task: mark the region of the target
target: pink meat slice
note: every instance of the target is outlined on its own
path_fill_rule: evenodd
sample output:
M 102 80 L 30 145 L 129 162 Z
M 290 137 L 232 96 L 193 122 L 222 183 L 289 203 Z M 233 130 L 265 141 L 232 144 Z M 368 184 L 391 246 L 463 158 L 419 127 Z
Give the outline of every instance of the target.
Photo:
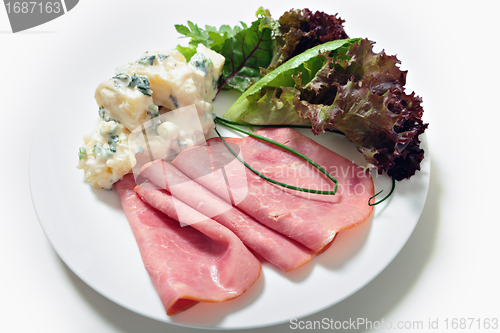
M 240 164 L 218 138 L 208 140 L 208 146 L 200 146 L 185 150 L 174 159 L 173 164 L 183 172 L 203 186 L 223 197 L 242 197 L 242 193 L 246 193 L 243 199 L 236 203 L 237 207 L 269 227 L 295 240 L 314 251 L 319 252 L 330 243 L 339 231 L 353 227 L 367 220 L 373 209 L 367 204 L 374 191 L 372 179 L 362 168 L 294 130 L 287 128 L 269 128 L 257 131 L 257 133 L 293 148 L 312 159 L 331 173 L 338 181 L 338 194 L 328 196 L 317 194 L 313 195 L 291 190 L 285 190 L 281 187 L 267 182 L 246 168 L 246 177 L 241 177 L 239 170 Z M 269 177 L 285 183 L 302 187 L 329 190 L 333 189 L 333 183 L 306 162 L 283 149 L 250 137 L 242 139 L 227 139 L 232 147 L 236 147 L 245 161 Z M 229 184 L 230 192 L 221 185 L 225 183 Z
M 146 164 L 141 171 L 141 175 L 161 189 L 156 188 L 146 183 L 135 189 L 145 201 L 170 216 L 182 222 L 190 223 L 183 218 L 178 216 L 180 212 L 170 208 L 178 208 L 179 200 L 225 226 L 239 237 L 245 245 L 268 261 L 284 271 L 290 271 L 308 262 L 314 256 L 314 252 L 295 241 L 261 224 L 247 214 L 241 211 L 189 178 L 170 163 L 159 160 Z M 168 191 L 172 192 L 175 199 L 175 205 L 168 204 L 165 209 L 161 201 L 172 202 L 172 196 Z
M 115 184 L 122 205 L 138 245 L 144 265 L 150 276 L 168 315 L 174 315 L 191 307 L 201 301 L 208 302 L 219 302 L 232 299 L 240 295 L 253 285 L 260 275 L 261 269 L 260 263 L 257 259 L 232 232 L 218 223 L 210 219 L 200 220 L 192 226 L 181 227 L 178 221 L 171 218 L 144 202 L 134 190 L 136 186 L 133 175 L 129 174 Z

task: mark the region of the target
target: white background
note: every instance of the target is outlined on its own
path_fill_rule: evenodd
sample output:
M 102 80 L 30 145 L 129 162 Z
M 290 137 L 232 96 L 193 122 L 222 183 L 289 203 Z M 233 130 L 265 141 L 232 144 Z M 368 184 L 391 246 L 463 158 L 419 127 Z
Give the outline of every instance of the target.
M 445 319 L 462 318 L 500 318 L 499 227 L 497 189 L 499 185 L 497 135 L 500 119 L 498 101 L 499 55 L 497 6 L 492 1 L 458 2 L 433 0 L 416 2 L 400 1 L 295 1 L 262 3 L 276 18 L 288 9 L 307 7 L 340 14 L 350 37 L 368 37 L 389 54 L 397 54 L 403 69 L 409 70 L 407 88 L 424 98 L 425 121 L 430 123 L 428 134 L 432 162 L 429 194 L 422 216 L 411 238 L 396 259 L 376 278 L 356 294 L 336 305 L 304 320 L 345 320 L 363 318 L 373 321 L 423 321 L 426 329 L 429 319 L 439 320 L 440 328 L 444 328 Z M 164 41 L 177 43 L 174 25 L 192 20 L 201 25 L 223 22 L 233 25 L 238 21 L 251 22 L 259 4 L 251 2 L 218 2 L 112 1 L 82 0 L 74 9 L 56 20 L 20 33 L 12 35 L 5 10 L 0 9 L 0 171 L 3 186 L 0 195 L 0 332 L 190 332 L 194 330 L 150 320 L 118 306 L 91 289 L 69 270 L 52 249 L 39 224 L 31 202 L 28 175 L 29 150 L 37 123 L 43 117 L 50 117 L 52 108 L 66 107 L 68 112 L 80 112 L 81 106 L 93 105 L 93 89 L 99 80 L 84 74 L 89 65 L 99 67 L 106 73 L 145 50 L 171 48 Z M 72 82 L 59 82 L 57 74 L 62 71 L 74 72 L 75 80 L 88 80 L 89 91 L 79 91 L 70 96 L 59 96 L 57 88 Z M 73 63 L 70 58 L 76 51 L 89 53 L 88 63 Z M 266 332 L 291 332 L 288 323 L 259 330 Z M 119 34 L 120 30 L 131 25 L 138 27 L 133 33 Z M 155 29 L 148 29 L 148 22 L 154 22 Z M 96 112 L 88 110 L 82 119 Z

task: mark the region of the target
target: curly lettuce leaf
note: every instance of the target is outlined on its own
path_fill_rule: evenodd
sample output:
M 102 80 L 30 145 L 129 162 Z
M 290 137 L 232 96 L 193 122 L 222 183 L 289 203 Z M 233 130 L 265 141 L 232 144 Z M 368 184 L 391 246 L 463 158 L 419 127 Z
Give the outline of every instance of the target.
M 180 51 L 188 60 L 195 54 L 197 45 L 201 43 L 214 51 L 219 53 L 226 58 L 218 84 L 219 90 L 224 89 L 232 89 L 243 92 L 250 86 L 261 78 L 260 67 L 266 67 L 270 64 L 273 54 L 272 21 L 269 12 L 261 7 L 256 14 L 258 19 L 249 26 L 242 22 L 240 26 L 231 27 L 223 24 L 219 29 L 207 25 L 204 30 L 188 20 L 188 26 L 180 25 L 174 26 L 178 32 L 186 37 L 191 38 L 188 47 L 184 47 L 179 45 L 176 49 Z
M 395 56 L 388 56 L 384 52 L 374 53 L 372 49 L 373 43 L 366 39 L 332 41 L 321 45 L 343 44 L 334 52 L 313 48 L 293 58 L 273 71 L 247 90 L 224 115 L 227 119 L 255 124 L 310 124 L 314 133 L 318 134 L 328 129 L 342 131 L 364 156 L 367 162 L 367 167 L 377 169 L 379 173 L 385 172 L 396 180 L 410 178 L 419 169 L 424 153 L 420 146 L 419 136 L 429 126 L 422 121 L 423 110 L 421 106 L 421 99 L 413 93 L 409 95 L 405 94 L 406 71 L 401 71 L 398 66 L 400 62 Z
M 344 20 L 334 15 L 329 15 L 324 12 L 319 11 L 313 12 L 307 9 L 293 9 L 285 13 L 276 21 L 270 25 L 273 29 L 276 43 L 274 55 L 269 68 L 263 69 L 263 73 L 268 73 L 278 67 L 286 61 L 303 52 L 318 45 L 331 41 L 349 38 L 343 27 Z
M 428 124 L 423 124 L 421 117 L 423 112 L 421 105 L 421 99 L 413 94 L 409 95 L 392 90 L 388 90 L 382 95 L 370 90 L 366 81 L 362 79 L 361 81 L 349 81 L 345 86 L 339 86 L 334 102 L 330 105 L 311 104 L 303 102 L 303 107 L 299 109 L 302 117 L 310 119 L 313 127 L 313 132 L 317 134 L 328 129 L 336 129 L 342 131 L 348 140 L 354 143 L 356 147 L 364 156 L 370 168 L 377 169 L 379 173 L 386 172 L 390 176 L 397 180 L 409 178 L 420 168 L 420 163 L 424 156 L 424 152 L 420 147 L 420 141 L 418 137 L 427 128 Z
M 395 56 L 389 56 L 382 52 L 375 54 L 372 49 L 374 43 L 365 39 L 353 45 L 346 54 L 349 59 L 330 59 L 329 65 L 322 67 L 313 81 L 316 85 L 309 84 L 303 85 L 299 80 L 296 85 L 302 96 L 303 106 L 296 109 L 302 118 L 310 119 L 315 135 L 328 129 L 336 129 L 342 131 L 364 156 L 370 168 L 377 169 L 379 173 L 385 172 L 396 180 L 410 178 L 420 167 L 420 163 L 424 156 L 424 152 L 420 147 L 418 136 L 424 132 L 428 125 L 422 122 L 423 109 L 421 105 L 421 99 L 414 94 L 408 95 L 404 92 L 407 71 L 400 71 L 398 66 L 400 62 Z M 323 92 L 336 90 L 335 97 L 331 103 L 327 98 L 332 96 Z

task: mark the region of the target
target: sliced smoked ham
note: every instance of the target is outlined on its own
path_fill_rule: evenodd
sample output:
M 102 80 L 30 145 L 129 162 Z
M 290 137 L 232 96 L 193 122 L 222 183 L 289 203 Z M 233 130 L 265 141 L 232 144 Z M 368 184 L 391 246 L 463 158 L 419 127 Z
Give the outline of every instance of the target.
M 175 198 L 225 226 L 237 235 L 248 247 L 268 261 L 284 271 L 290 271 L 308 262 L 313 257 L 314 252 L 295 241 L 256 221 L 252 217 L 236 208 L 219 197 L 192 180 L 169 163 L 160 160 L 149 163 L 142 168 L 141 175 L 149 180 L 161 189 L 156 188 L 146 183 L 135 189 L 143 199 L 166 214 L 187 224 L 191 223 L 178 216 L 179 212 L 171 209 L 178 204 L 177 200 L 175 205 L 169 204 L 164 208 L 162 200 L 166 203 L 172 202 L 171 194 L 165 190 L 171 191 Z
M 269 227 L 297 241 L 314 251 L 319 252 L 332 241 L 337 232 L 353 227 L 367 220 L 373 209 L 367 204 L 374 191 L 373 183 L 369 174 L 364 172 L 362 168 L 294 130 L 287 128 L 267 129 L 259 130 L 257 133 L 293 148 L 312 159 L 332 174 L 338 181 L 338 194 L 328 196 L 317 194 L 313 195 L 286 189 L 267 182 L 246 168 L 245 177 L 241 175 L 241 162 L 235 159 L 224 144 L 218 138 L 208 140 L 208 146 L 198 146 L 183 151 L 172 162 L 177 168 L 203 186 L 225 199 L 234 201 L 237 207 Z M 333 183 L 302 159 L 278 147 L 250 137 L 242 139 L 227 139 L 234 150 L 239 150 L 243 160 L 270 178 L 301 187 L 329 190 L 333 189 Z
M 168 315 L 174 315 L 191 307 L 200 301 L 209 302 L 219 302 L 232 299 L 240 295 L 253 285 L 260 275 L 261 266 L 258 260 L 231 231 L 213 220 L 200 218 L 198 212 L 185 210 L 182 212 L 187 216 L 192 213 L 197 222 L 191 226 L 182 227 L 178 222 L 144 202 L 134 190 L 136 185 L 133 175 L 129 174 L 115 184 L 121 203 L 134 235 L 145 267 L 149 274 Z

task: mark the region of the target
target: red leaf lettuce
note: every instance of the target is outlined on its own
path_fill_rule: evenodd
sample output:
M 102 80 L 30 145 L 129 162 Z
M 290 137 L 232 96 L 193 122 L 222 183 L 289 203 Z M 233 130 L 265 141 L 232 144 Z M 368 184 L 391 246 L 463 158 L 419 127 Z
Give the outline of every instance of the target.
M 329 15 L 324 12 L 319 11 L 313 12 L 307 9 L 293 9 L 284 13 L 273 27 L 275 43 L 275 51 L 269 68 L 263 69 L 263 73 L 267 73 L 274 69 L 283 63 L 297 55 L 313 47 L 330 41 L 349 38 L 344 30 L 343 25 L 344 21 L 336 15 Z
M 334 52 L 320 52 L 317 57 L 305 61 L 300 68 L 309 68 L 313 74 L 298 70 L 292 74 L 293 83 L 279 86 L 275 84 L 261 87 L 258 91 L 252 94 L 242 95 L 243 101 L 238 100 L 234 106 L 246 105 L 246 112 L 231 107 L 224 116 L 229 120 L 246 122 L 254 124 L 311 124 L 313 133 L 318 134 L 328 129 L 341 130 L 364 156 L 368 163 L 367 167 L 377 169 L 379 173 L 386 172 L 396 180 L 410 178 L 419 168 L 425 152 L 420 147 L 419 135 L 429 126 L 422 121 L 422 100 L 413 93 L 409 95 L 405 93 L 406 71 L 401 71 L 398 66 L 400 62 L 395 56 L 388 56 L 383 51 L 377 54 L 372 51 L 373 42 L 366 39 L 354 41 L 344 53 L 342 47 Z M 298 58 L 296 56 L 282 66 L 286 66 Z M 318 67 L 318 58 L 321 63 Z

